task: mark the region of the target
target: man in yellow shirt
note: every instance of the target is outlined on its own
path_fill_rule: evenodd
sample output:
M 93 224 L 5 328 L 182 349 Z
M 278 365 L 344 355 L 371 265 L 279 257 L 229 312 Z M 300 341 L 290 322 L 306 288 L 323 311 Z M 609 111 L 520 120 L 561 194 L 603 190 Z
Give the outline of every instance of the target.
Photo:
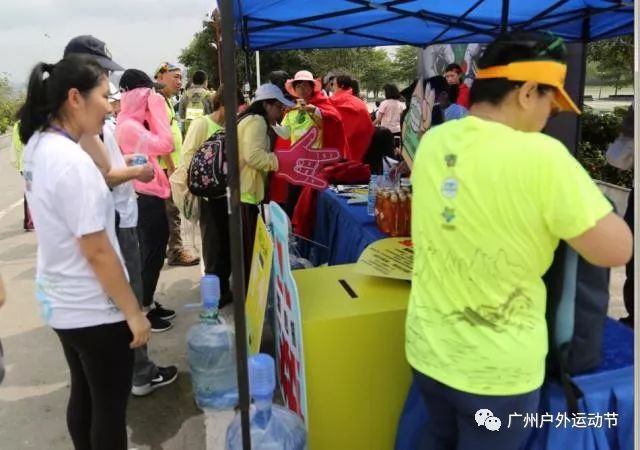
M 174 140 L 174 150 L 169 157 L 165 157 L 160 160 L 160 165 L 166 171 L 168 178 L 172 175 L 181 159 L 183 138 L 178 119 L 171 100 L 180 90 L 182 86 L 182 73 L 180 67 L 164 61 L 155 71 L 155 78 L 162 86 L 161 92 L 167 103 L 167 111 Z M 173 200 L 171 196 L 166 201 L 170 230 L 167 257 L 168 264 L 178 266 L 190 266 L 199 264 L 199 257 L 191 255 L 184 249 L 181 236 L 181 222 L 180 213 Z
M 480 71 L 472 89 L 470 116 L 438 126 L 427 132 L 421 141 L 413 167 L 413 213 L 412 226 L 415 257 L 412 287 L 406 325 L 406 354 L 430 414 L 423 447 L 436 450 L 516 450 L 522 448 L 530 430 L 522 426 L 507 426 L 510 414 L 537 413 L 547 351 L 546 292 L 541 278 L 548 268 L 561 238 L 592 264 L 611 267 L 624 264 L 631 256 L 632 239 L 629 228 L 618 216 L 585 171 L 560 142 L 541 133 L 551 114 L 561 110 L 579 112 L 564 90 L 566 50 L 561 39 L 541 33 L 514 33 L 501 36 L 487 48 L 479 63 Z

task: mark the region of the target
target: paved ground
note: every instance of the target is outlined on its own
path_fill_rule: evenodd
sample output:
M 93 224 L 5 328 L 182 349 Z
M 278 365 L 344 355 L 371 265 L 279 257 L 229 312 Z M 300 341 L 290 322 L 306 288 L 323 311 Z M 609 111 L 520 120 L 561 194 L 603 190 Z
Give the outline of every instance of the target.
M 63 450 L 71 448 L 64 419 L 67 398 L 69 393 L 68 370 L 56 337 L 51 330 L 44 326 L 38 315 L 33 289 L 34 270 L 36 251 L 36 235 L 22 231 L 21 179 L 10 164 L 9 150 L 0 148 L 0 269 L 8 291 L 8 302 L 0 312 L 0 334 L 5 350 L 8 374 L 0 390 L 0 447 L 13 450 L 32 449 Z M 185 310 L 184 305 L 198 302 L 198 289 L 199 267 L 186 268 L 165 268 L 160 278 L 158 300 L 178 311 L 174 330 L 154 335 L 150 345 L 150 355 L 159 364 L 176 363 L 180 369 L 180 377 L 177 383 L 143 399 L 131 399 L 128 420 L 131 447 L 141 450 L 206 450 L 223 449 L 223 433 L 232 416 L 231 412 L 203 415 L 195 406 L 192 400 L 185 356 L 185 334 L 190 325 L 196 321 L 196 313 L 192 310 Z M 625 271 L 616 268 L 612 278 L 612 298 L 610 312 L 615 318 L 625 314 L 620 293 Z M 228 309 L 224 313 L 227 317 L 232 313 Z
M 36 235 L 22 231 L 21 179 L 10 164 L 9 150 L 0 148 L 0 270 L 8 292 L 8 302 L 0 312 L 0 337 L 4 346 L 7 366 L 7 376 L 0 390 L 0 447 L 8 450 L 37 449 L 60 450 L 72 448 L 65 425 L 65 410 L 69 392 L 69 373 L 56 336 L 49 328 L 45 327 L 38 314 L 33 287 L 36 247 Z M 151 357 L 159 364 L 177 364 L 180 370 L 180 378 L 175 384 L 158 391 L 146 398 L 130 400 L 128 416 L 130 447 L 143 450 L 223 449 L 223 433 L 232 417 L 232 413 L 205 416 L 196 408 L 191 395 L 191 386 L 185 356 L 185 338 L 187 330 L 197 319 L 197 311 L 184 309 L 184 305 L 198 301 L 198 289 L 199 267 L 181 268 L 165 267 L 160 278 L 158 301 L 178 311 L 174 329 L 167 332 L 153 335 L 150 346 Z M 226 310 L 225 317 L 232 311 Z

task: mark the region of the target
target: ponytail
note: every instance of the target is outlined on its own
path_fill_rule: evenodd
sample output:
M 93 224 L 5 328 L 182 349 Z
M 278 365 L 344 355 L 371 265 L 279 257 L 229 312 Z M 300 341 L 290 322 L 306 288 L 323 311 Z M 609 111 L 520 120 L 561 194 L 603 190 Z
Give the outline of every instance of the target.
M 106 72 L 94 58 L 86 55 L 72 54 L 55 64 L 39 63 L 35 66 L 30 75 L 25 103 L 17 114 L 20 124 L 19 136 L 22 143 L 26 144 L 33 134 L 46 128 L 52 120 L 58 116 L 62 107 L 67 99 L 69 90 L 74 88 L 84 95 L 99 85 Z

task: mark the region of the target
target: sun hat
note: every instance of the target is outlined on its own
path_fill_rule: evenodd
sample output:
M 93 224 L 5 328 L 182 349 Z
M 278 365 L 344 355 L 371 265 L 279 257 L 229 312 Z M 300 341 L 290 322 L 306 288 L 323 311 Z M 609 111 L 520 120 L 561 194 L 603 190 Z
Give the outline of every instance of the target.
M 255 98 L 254 96 L 253 102 L 264 100 L 277 100 L 281 102 L 284 106 L 288 107 L 292 107 L 296 104 L 285 98 L 283 92 L 274 84 L 270 83 L 266 83 L 260 86 L 259 86 L 255 93 Z
M 305 81 L 312 82 L 314 86 L 314 92 L 319 92 L 322 88 L 321 82 L 315 79 L 310 71 L 304 70 L 296 72 L 293 79 L 287 80 L 285 87 L 288 93 L 293 97 L 298 97 L 295 91 L 294 87 L 294 83 L 298 81 Z

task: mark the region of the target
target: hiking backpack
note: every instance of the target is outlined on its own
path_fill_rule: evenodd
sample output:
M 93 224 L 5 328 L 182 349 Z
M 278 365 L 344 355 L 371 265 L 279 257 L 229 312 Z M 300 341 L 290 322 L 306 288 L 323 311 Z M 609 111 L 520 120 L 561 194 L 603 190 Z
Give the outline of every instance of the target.
M 185 135 L 192 121 L 205 115 L 205 106 L 206 94 L 202 92 L 194 92 L 188 94 L 187 102 L 185 110 L 184 128 Z
M 194 155 L 189 166 L 187 183 L 189 190 L 193 195 L 212 199 L 222 197 L 226 195 L 227 183 L 227 165 L 225 145 L 225 134 L 222 130 L 215 133 L 201 145 Z
M 547 375 L 561 382 L 567 402 L 568 412 L 578 413 L 578 400 L 583 394 L 570 377 L 596 368 L 601 364 L 603 337 L 609 302 L 609 286 L 610 270 L 590 264 L 580 256 L 562 240 L 555 253 L 553 263 L 543 278 L 547 288 L 547 310 L 546 314 L 548 329 L 549 352 L 547 358 Z

